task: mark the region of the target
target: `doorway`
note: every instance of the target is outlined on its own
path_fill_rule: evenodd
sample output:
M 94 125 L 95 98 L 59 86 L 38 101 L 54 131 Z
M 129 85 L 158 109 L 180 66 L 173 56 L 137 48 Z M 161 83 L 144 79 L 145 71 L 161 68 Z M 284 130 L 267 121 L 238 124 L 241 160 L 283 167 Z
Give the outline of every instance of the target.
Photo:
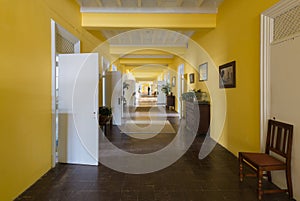
M 52 102 L 52 154 L 52 167 L 55 167 L 57 162 L 57 156 L 58 134 L 59 125 L 58 118 L 58 100 L 59 102 L 58 91 L 59 91 L 58 84 L 59 77 L 58 76 L 59 71 L 58 64 L 58 54 L 65 54 L 80 53 L 80 40 L 70 33 L 60 25 L 56 23 L 52 18 L 51 20 L 51 50 L 52 72 L 52 83 L 51 88 L 52 88 L 51 92 Z
M 295 153 L 299 153 L 299 148 L 296 146 L 300 140 L 297 134 L 300 123 L 297 110 L 300 97 L 295 88 L 297 84 L 299 71 L 298 65 L 300 61 L 298 55 L 300 44 L 300 31 L 295 29 L 295 24 L 299 24 L 299 18 L 296 14 L 300 11 L 299 1 L 292 0 L 290 1 L 281 1 L 263 13 L 261 17 L 261 59 L 261 142 L 261 149 L 264 150 L 265 135 L 267 127 L 267 120 L 271 118 L 293 124 L 294 126 L 294 133 L 292 157 L 292 165 L 293 185 L 295 190 L 299 184 L 299 175 L 296 170 L 300 168 L 299 158 Z M 284 175 L 282 172 L 276 172 L 272 177 L 275 184 L 282 188 L 285 188 Z M 296 190 L 294 198 L 299 199 L 300 195 Z

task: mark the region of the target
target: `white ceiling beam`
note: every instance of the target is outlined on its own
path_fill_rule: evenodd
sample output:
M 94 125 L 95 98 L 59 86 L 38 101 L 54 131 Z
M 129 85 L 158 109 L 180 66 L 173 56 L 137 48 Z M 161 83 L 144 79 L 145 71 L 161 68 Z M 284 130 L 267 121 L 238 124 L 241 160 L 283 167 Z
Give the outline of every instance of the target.
M 131 65 L 135 65 L 156 64 L 164 65 L 167 64 L 172 64 L 174 62 L 173 58 L 146 58 L 148 59 L 142 58 L 120 58 L 119 61 L 120 64 Z
M 126 13 L 132 14 L 130 13 L 137 14 L 171 14 L 169 13 L 176 14 L 217 14 L 217 8 L 205 8 L 194 6 L 193 8 L 187 7 L 176 7 L 172 8 L 159 6 L 158 7 L 154 9 L 150 7 L 149 8 L 145 7 L 119 7 L 115 8 L 107 7 L 102 7 L 98 6 L 100 7 L 81 7 L 81 12 L 84 13 L 114 13 L 118 14 L 122 13 Z
M 111 45 L 110 48 L 110 54 L 113 55 L 117 55 L 136 54 L 134 55 L 144 54 L 159 55 L 166 54 L 171 55 L 169 54 L 179 55 L 183 55 L 186 53 L 187 49 L 187 48 L 182 46 L 180 47 L 176 46 L 172 47 L 162 46 L 146 46 L 148 45 L 141 46 L 135 45 L 137 46 L 126 46 L 118 45 L 120 46 L 115 45 Z
M 164 33 L 164 38 L 162 43 L 165 44 L 166 44 L 166 42 L 169 36 L 169 32 L 168 31 L 165 35 Z
M 196 3 L 199 8 L 202 4 L 203 4 L 204 0 L 197 0 Z
M 138 1 L 138 6 L 139 8 L 142 7 L 142 0 L 138 0 L 137 3 Z
M 156 5 L 159 6 L 161 6 L 162 2 L 161 0 L 157 0 L 157 1 Z
M 96 4 L 97 3 L 99 7 L 103 7 L 103 5 L 102 0 L 96 0 Z
M 183 0 L 177 0 L 177 6 L 180 7 L 182 6 L 183 2 Z
M 116 0 L 117 2 L 118 7 L 122 7 L 122 1 L 120 0 Z
M 157 37 L 157 33 L 159 33 L 155 31 L 154 33 L 153 31 L 152 38 L 152 43 L 155 44 L 157 43 L 159 41 L 156 41 Z M 155 43 L 155 42 L 156 42 L 156 43 Z

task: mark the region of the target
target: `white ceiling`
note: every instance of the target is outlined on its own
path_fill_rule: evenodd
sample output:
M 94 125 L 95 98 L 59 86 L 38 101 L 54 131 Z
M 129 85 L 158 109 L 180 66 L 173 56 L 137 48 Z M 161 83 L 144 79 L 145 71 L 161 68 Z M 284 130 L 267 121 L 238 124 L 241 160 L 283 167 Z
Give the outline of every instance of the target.
M 77 0 L 81 8 L 81 12 L 116 13 L 217 13 L 218 7 L 224 0 Z M 164 31 L 160 29 L 156 30 L 149 30 L 145 29 L 141 31 L 131 31 L 132 29 L 117 28 L 111 29 L 100 29 L 94 28 L 93 31 L 99 31 L 106 39 L 110 39 L 109 42 L 112 45 L 121 45 L 128 46 L 132 45 L 145 46 L 179 46 L 183 47 L 187 45 L 187 40 L 194 34 L 194 30 L 179 29 L 171 31 Z
M 223 0 L 77 0 L 81 6 L 81 12 L 90 12 L 123 13 L 217 13 L 218 7 Z
M 187 13 L 185 14 L 194 13 L 217 13 L 218 7 L 222 2 L 224 0 L 77 0 L 81 8 L 81 12 L 118 13 Z M 149 49 L 165 51 L 159 48 L 162 47 L 173 49 L 180 48 L 179 52 L 185 51 L 187 47 L 188 41 L 195 31 L 196 30 L 179 29 L 175 30 L 159 29 L 143 29 L 141 26 L 141 29 L 120 28 L 108 29 L 93 29 L 93 32 L 100 32 L 108 41 L 111 47 L 133 47 L 138 49 L 136 50 Z M 168 67 L 160 64 L 151 63 L 151 65 L 145 65 L 138 67 L 133 63 L 127 63 L 128 66 L 136 66 L 137 68 L 132 69 L 133 75 L 139 80 L 149 80 L 154 79 Z M 171 53 L 165 53 L 164 55 L 156 54 L 148 55 L 150 54 L 134 54 L 134 49 L 131 53 L 129 48 L 129 52 L 120 52 L 113 56 L 121 58 L 154 58 L 158 59 L 168 58 L 172 58 L 175 56 Z
M 158 76 L 163 73 L 163 72 L 167 70 L 167 66 L 159 65 L 144 65 L 146 66 L 141 66 L 133 68 L 131 71 L 131 72 L 135 78 L 139 81 L 144 80 L 152 81 L 156 79 L 157 77 Z
M 133 30 L 127 29 L 129 30 L 101 30 L 104 36 L 109 39 L 110 45 L 121 46 L 136 46 L 155 47 L 159 46 L 170 47 L 186 47 L 187 43 L 193 32 L 192 30 L 184 30 L 173 31 L 165 29 L 137 29 Z

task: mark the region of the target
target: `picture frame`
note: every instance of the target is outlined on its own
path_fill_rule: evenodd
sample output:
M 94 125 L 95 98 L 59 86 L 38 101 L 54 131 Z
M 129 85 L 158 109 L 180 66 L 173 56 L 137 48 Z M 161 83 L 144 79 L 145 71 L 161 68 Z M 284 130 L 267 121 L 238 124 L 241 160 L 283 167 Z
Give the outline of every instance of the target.
M 208 62 L 204 63 L 200 65 L 199 66 L 198 70 L 199 74 L 199 81 L 207 81 L 208 79 Z
M 175 87 L 176 85 L 176 76 L 173 76 L 172 79 L 172 87 Z
M 232 62 L 227 63 L 220 66 L 219 67 L 219 87 L 222 88 L 235 88 L 236 86 L 236 61 L 232 61 Z
M 190 83 L 194 83 L 194 73 L 190 73 L 192 74 L 189 74 L 189 79 Z

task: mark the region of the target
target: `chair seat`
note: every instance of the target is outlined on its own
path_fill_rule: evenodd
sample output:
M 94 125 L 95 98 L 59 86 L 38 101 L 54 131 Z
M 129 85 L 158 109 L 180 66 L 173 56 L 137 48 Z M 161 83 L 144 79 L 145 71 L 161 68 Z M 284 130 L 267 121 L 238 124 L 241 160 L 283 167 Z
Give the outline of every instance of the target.
M 251 164 L 256 167 L 263 167 L 278 166 L 282 166 L 283 168 L 285 167 L 285 163 L 279 160 L 274 157 L 264 153 L 257 153 L 245 152 L 241 152 L 241 154 L 246 161 L 251 161 Z

